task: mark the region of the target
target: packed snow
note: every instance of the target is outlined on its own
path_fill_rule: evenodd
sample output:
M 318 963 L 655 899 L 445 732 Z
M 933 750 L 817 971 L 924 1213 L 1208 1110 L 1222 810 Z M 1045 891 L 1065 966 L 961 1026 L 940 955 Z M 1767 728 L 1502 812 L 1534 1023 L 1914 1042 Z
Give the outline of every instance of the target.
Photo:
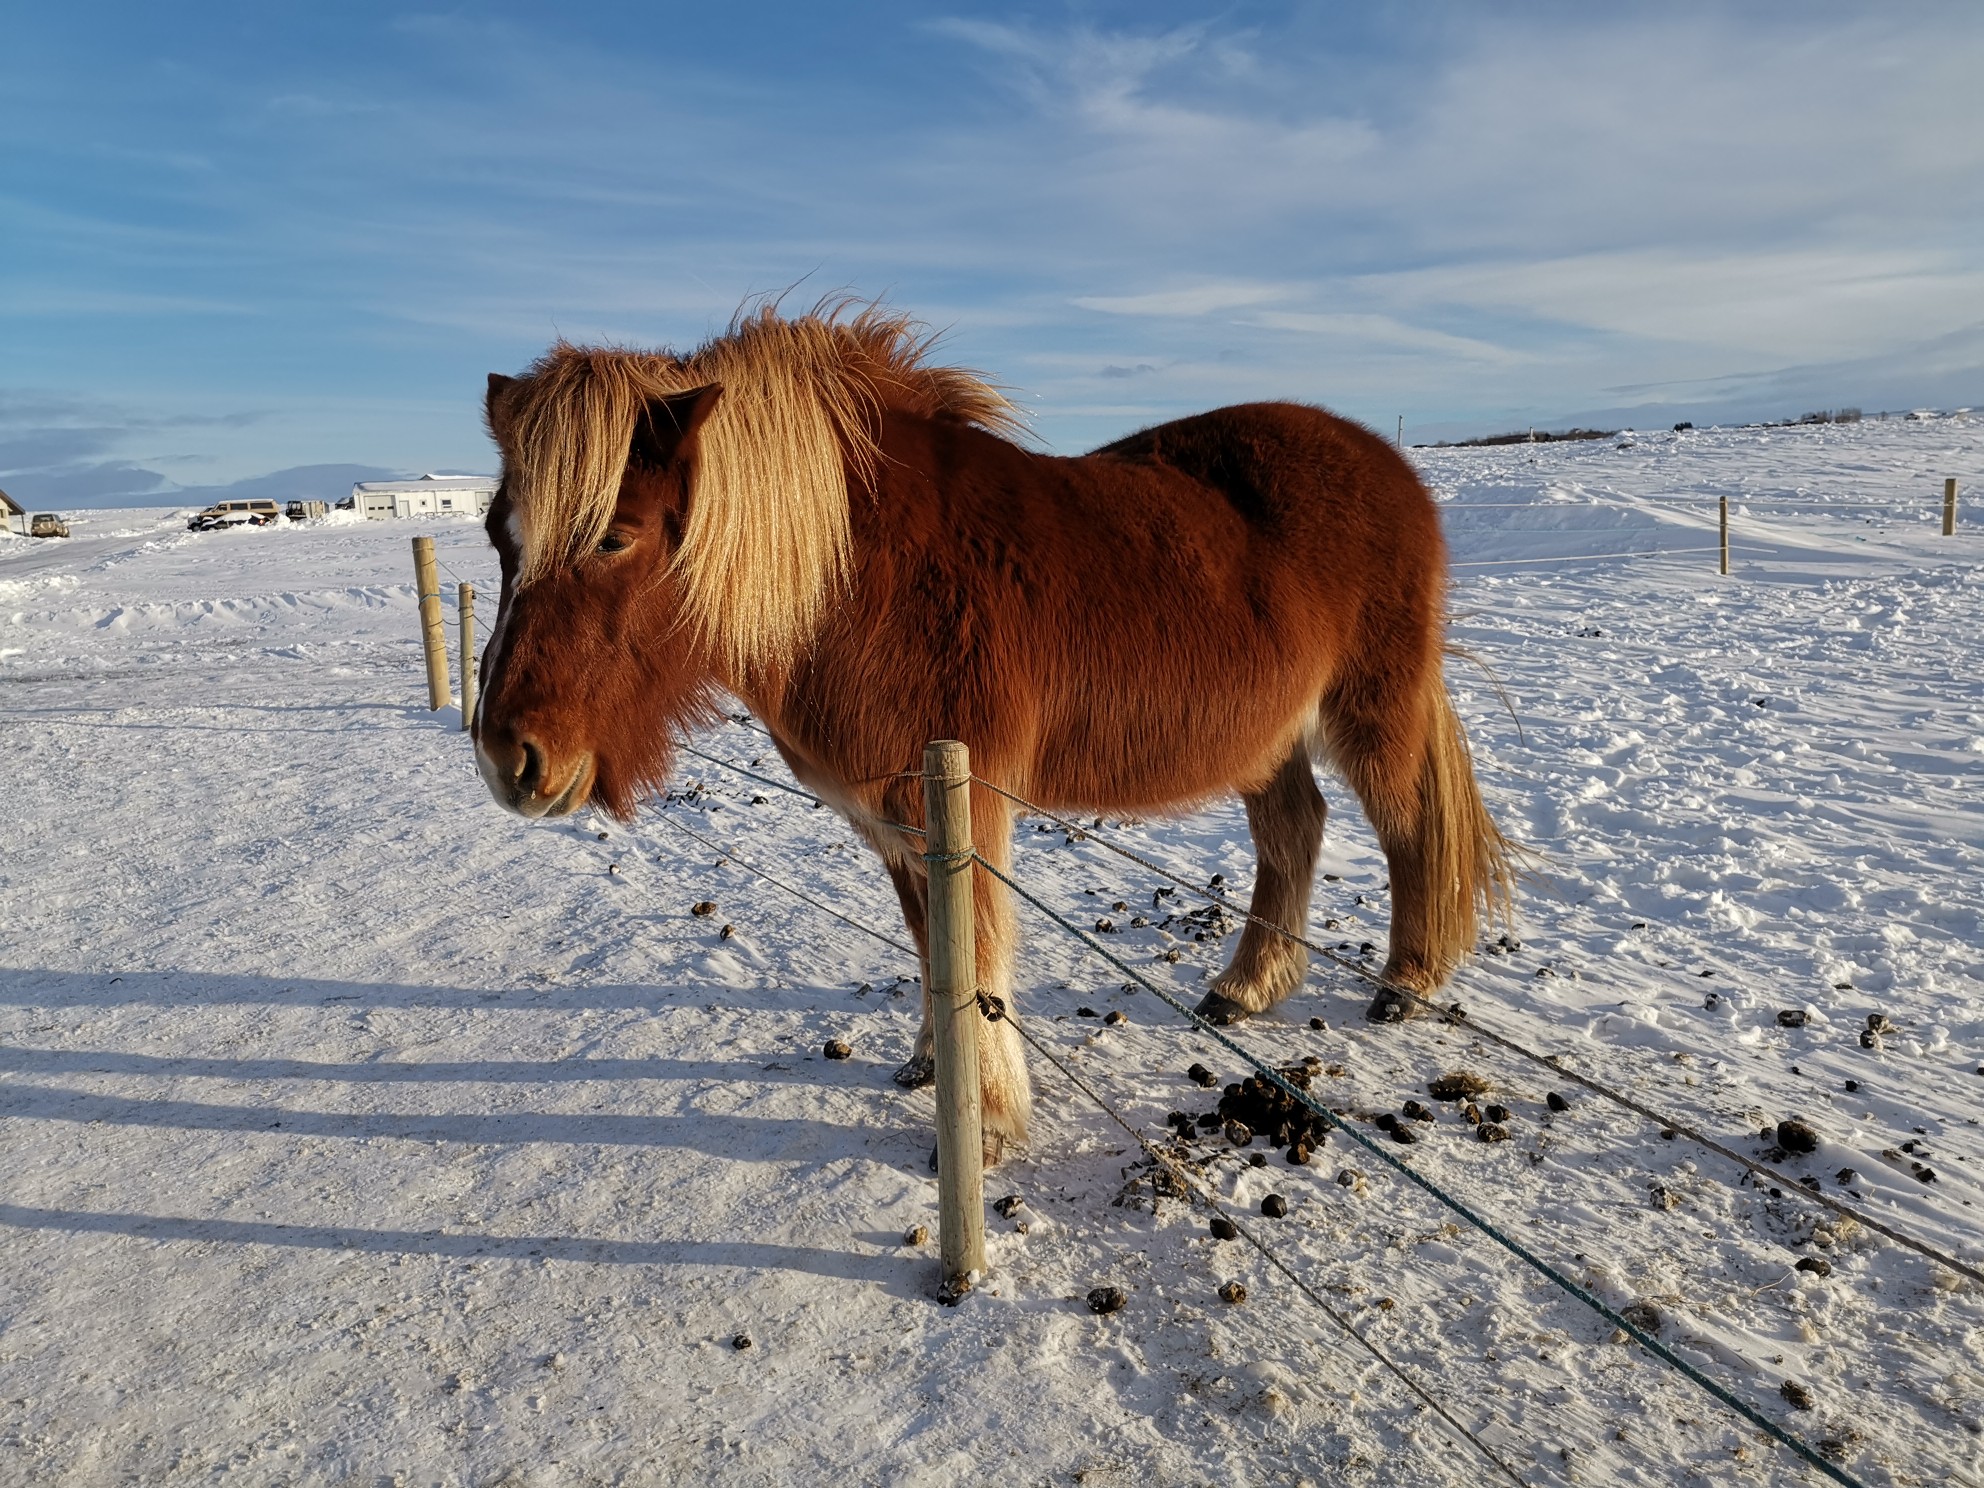
M 193 535 L 178 512 L 78 513 L 70 540 L 0 540 L 0 1482 L 555 1485 L 584 1483 L 1478 1484 L 1494 1472 L 1244 1243 L 1213 1239 L 1203 1209 L 1154 1194 L 1144 1154 L 1105 1113 L 1041 1065 L 1034 1140 L 987 1178 L 991 1272 L 957 1308 L 938 1305 L 930 1094 L 891 1085 L 917 1027 L 914 959 L 759 877 L 760 870 L 895 941 L 904 937 L 884 875 L 832 812 L 698 758 L 631 828 L 591 816 L 527 827 L 487 799 L 455 710 L 427 711 L 407 538 L 432 531 L 449 581 L 474 580 L 493 614 L 493 558 L 475 525 L 335 521 Z M 1815 1127 L 1819 1149 L 1776 1166 L 1974 1268 L 1984 1256 L 1984 591 L 1977 509 L 1941 536 L 1942 479 L 1984 480 L 1984 422 L 1948 417 L 1413 453 L 1444 511 L 1455 563 L 1453 687 L 1493 810 L 1539 859 L 1511 934 L 1465 964 L 1451 991 L 1480 1021 L 1758 1157 L 1780 1119 Z M 1511 1139 L 1488 1144 L 1446 1104 L 1399 1154 L 1866 1484 L 1984 1483 L 1984 1287 L 1447 1024 L 1367 1025 L 1368 986 L 1325 964 L 1294 999 L 1238 1032 L 1265 1059 L 1318 1058 L 1317 1092 L 1362 1130 L 1456 1069 L 1489 1080 Z M 1531 1483 L 1819 1482 L 1819 1475 L 1338 1135 L 1301 1167 L 1203 1132 L 1191 1159 L 1283 1262 Z M 1252 860 L 1234 801 L 1176 820 L 1099 824 L 1088 839 L 1023 822 L 1016 872 L 1149 976 L 1195 1000 L 1233 932 L 1092 837 L 1245 893 Z M 1239 1063 L 1074 942 L 1027 913 L 1017 996 L 1029 1029 L 1153 1141 L 1214 1103 L 1187 1066 L 1239 1080 Z M 1311 931 L 1360 963 L 1383 960 L 1385 867 L 1348 791 L 1325 780 L 1333 810 Z M 770 743 L 742 716 L 695 741 L 708 754 L 784 781 Z M 1716 497 L 1731 507 L 1732 574 L 1716 573 Z M 1128 1300 L 1102 1317 L 1083 1300 L 1104 1284 Z

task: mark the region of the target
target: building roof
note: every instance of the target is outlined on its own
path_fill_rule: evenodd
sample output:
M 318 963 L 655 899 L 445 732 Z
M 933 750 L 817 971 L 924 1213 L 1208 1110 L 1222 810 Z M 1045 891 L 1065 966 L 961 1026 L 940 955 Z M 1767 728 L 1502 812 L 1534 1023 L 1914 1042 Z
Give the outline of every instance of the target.
M 17 515 L 26 515 L 26 509 L 4 491 L 0 489 L 0 512 Z
M 413 481 L 362 482 L 354 485 L 353 492 L 388 494 L 430 492 L 438 490 L 451 490 L 494 491 L 500 482 L 496 476 L 447 476 L 430 474 Z

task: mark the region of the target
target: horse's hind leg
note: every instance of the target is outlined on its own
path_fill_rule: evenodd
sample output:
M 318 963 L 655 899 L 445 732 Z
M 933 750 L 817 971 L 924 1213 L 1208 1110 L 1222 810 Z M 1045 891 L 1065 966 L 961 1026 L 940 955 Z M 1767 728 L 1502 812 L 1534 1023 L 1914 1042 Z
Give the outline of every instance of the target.
M 1315 783 L 1306 745 L 1300 742 L 1264 787 L 1243 797 L 1259 863 L 1248 921 L 1230 965 L 1220 973 L 1196 1011 L 1215 1023 L 1229 1023 L 1279 1004 L 1303 982 L 1309 960 L 1305 946 L 1256 922 L 1265 921 L 1298 936 L 1305 935 L 1314 871 L 1324 832 L 1327 806 Z
M 927 881 L 905 863 L 887 862 L 887 870 L 898 895 L 904 920 L 918 952 L 922 1008 L 921 1024 L 911 1058 L 894 1072 L 893 1081 L 904 1088 L 919 1088 L 933 1083 L 935 1076 L 933 1023 L 928 988 L 929 974 L 927 928 Z
M 1473 945 L 1481 912 L 1499 913 L 1507 906 L 1513 874 L 1510 846 L 1488 817 L 1480 798 L 1467 743 L 1435 662 L 1416 694 L 1394 692 L 1382 706 L 1339 697 L 1328 702 L 1334 758 L 1361 799 L 1389 865 L 1393 905 L 1389 952 L 1368 1017 L 1391 1023 L 1416 1016 Z

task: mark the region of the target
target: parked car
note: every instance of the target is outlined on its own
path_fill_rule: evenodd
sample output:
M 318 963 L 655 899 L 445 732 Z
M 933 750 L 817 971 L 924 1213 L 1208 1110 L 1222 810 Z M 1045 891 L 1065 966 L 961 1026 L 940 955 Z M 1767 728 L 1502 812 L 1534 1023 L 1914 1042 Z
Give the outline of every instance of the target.
M 272 525 L 282 520 L 282 513 L 272 499 L 240 499 L 220 502 L 198 513 L 188 523 L 188 530 L 203 531 L 245 525 Z
M 30 528 L 30 536 L 38 538 L 47 537 L 70 537 L 70 529 L 67 523 L 60 515 L 51 513 L 40 513 L 32 517 Z
M 285 515 L 292 523 L 323 517 L 327 511 L 327 505 L 323 500 L 303 499 L 293 499 L 288 502 L 285 509 Z

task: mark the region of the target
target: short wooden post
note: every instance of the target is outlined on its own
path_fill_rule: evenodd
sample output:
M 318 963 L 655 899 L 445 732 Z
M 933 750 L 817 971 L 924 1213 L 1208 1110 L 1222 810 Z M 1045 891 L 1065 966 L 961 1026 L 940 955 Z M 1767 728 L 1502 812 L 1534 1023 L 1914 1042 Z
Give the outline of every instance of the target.
M 974 1275 L 986 1270 L 973 891 L 975 876 L 970 808 L 970 770 L 967 746 L 955 740 L 928 743 L 924 759 L 930 996 L 933 1020 L 942 1300 L 955 1303 L 972 1286 Z
M 1943 518 L 1942 535 L 1953 536 L 1955 532 L 1957 497 L 1957 479 L 1952 477 L 1945 480 L 1943 509 Z
M 1720 532 L 1719 545 L 1720 563 L 1719 572 L 1726 576 L 1729 572 L 1728 502 L 1726 495 L 1719 497 L 1719 514 Z
M 451 700 L 445 640 L 445 629 L 440 597 L 437 567 L 431 537 L 415 536 L 412 541 L 422 633 L 431 710 L 439 710 Z
M 462 730 L 469 732 L 476 705 L 477 674 L 474 633 L 474 590 L 471 584 L 462 581 L 458 586 L 458 611 L 460 643 L 461 701 Z

